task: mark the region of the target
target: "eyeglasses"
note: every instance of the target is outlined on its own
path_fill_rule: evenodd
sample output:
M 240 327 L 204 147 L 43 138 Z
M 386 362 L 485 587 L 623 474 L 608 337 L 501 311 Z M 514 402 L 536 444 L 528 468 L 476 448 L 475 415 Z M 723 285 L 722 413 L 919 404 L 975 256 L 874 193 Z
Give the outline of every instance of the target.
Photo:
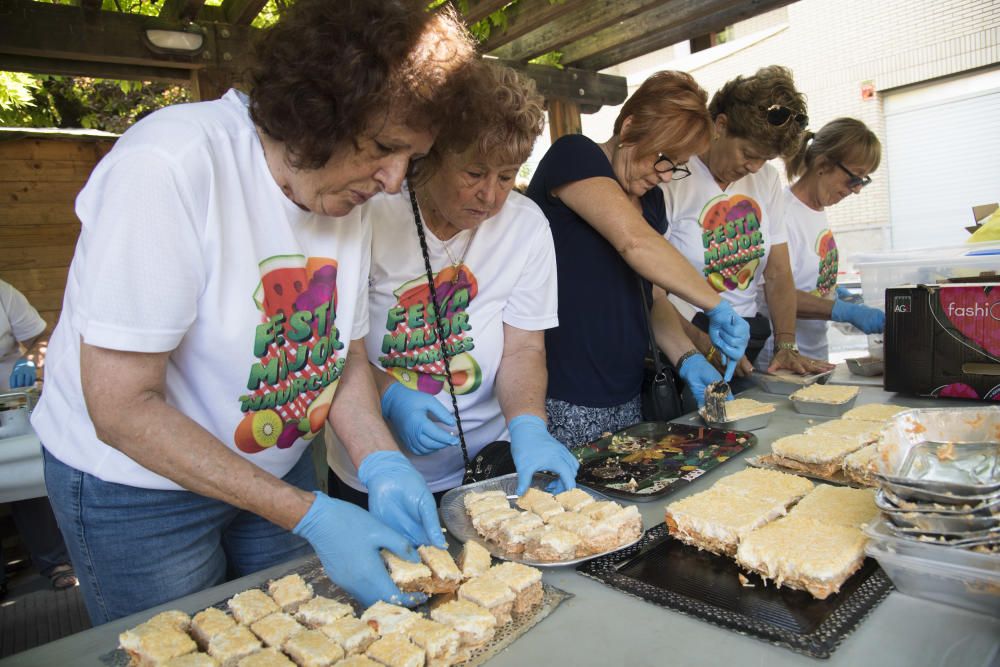
M 872 178 L 869 176 L 862 177 L 855 174 L 845 167 L 840 161 L 835 164 L 850 177 L 847 184 L 850 189 L 854 189 L 858 187 L 864 187 L 868 185 L 872 182 Z
M 689 168 L 684 165 L 677 165 L 669 158 L 661 153 L 657 153 L 657 159 L 654 163 L 653 168 L 659 174 L 672 173 L 671 180 L 679 180 L 691 175 Z
M 807 127 L 809 120 L 807 115 L 785 106 L 775 104 L 764 109 L 768 123 L 774 126 L 779 127 L 786 125 L 792 118 L 803 130 Z

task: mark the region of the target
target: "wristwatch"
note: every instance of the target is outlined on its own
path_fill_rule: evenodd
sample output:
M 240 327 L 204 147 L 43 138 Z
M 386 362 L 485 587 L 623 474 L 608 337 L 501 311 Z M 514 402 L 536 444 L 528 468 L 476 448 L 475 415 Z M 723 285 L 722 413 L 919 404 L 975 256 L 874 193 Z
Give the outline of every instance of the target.
M 793 342 L 779 342 L 775 344 L 775 349 L 780 351 L 785 350 L 797 353 L 799 352 L 797 345 Z

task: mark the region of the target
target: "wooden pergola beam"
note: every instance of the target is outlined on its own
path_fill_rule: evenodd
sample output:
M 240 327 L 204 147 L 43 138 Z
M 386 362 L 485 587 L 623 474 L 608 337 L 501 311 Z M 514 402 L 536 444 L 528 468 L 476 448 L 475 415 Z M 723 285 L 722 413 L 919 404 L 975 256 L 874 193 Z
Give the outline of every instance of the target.
M 503 30 L 493 29 L 488 39 L 480 45 L 483 53 L 489 53 L 571 12 L 576 13 L 580 11 L 586 3 L 586 0 L 564 0 L 554 3 L 549 0 L 521 0 L 506 11 L 507 25 Z
M 719 30 L 742 20 L 791 4 L 794 0 L 671 0 L 658 8 L 641 14 L 628 21 L 596 33 L 563 48 L 563 62 L 585 69 L 600 70 L 688 39 Z
M 563 69 L 542 65 L 500 61 L 504 64 L 525 74 L 535 80 L 539 92 L 547 99 L 559 99 L 579 105 L 590 111 L 605 105 L 615 106 L 622 103 L 627 96 L 627 82 L 625 78 L 572 68 Z
M 471 24 L 479 21 L 500 9 L 512 0 L 468 0 L 468 9 L 464 12 L 459 12 L 467 24 Z
M 205 0 L 164 0 L 163 4 L 159 13 L 159 17 L 169 20 L 192 21 L 197 17 L 205 4 Z
M 521 37 L 502 45 L 490 48 L 490 39 L 484 45 L 487 53 L 506 60 L 525 61 L 560 48 L 592 33 L 614 25 L 662 3 L 663 0 L 588 0 L 585 4 L 569 14 L 547 22 Z

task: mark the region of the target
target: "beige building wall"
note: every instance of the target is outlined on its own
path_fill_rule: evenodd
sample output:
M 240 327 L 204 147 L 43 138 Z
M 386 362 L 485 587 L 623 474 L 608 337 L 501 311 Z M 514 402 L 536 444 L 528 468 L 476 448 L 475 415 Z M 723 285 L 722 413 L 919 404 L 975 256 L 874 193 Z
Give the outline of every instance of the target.
M 654 70 L 673 68 L 689 71 L 710 94 L 728 79 L 769 64 L 784 64 L 793 70 L 798 87 L 808 96 L 810 127 L 814 129 L 839 116 L 853 116 L 866 122 L 879 136 L 887 152 L 882 96 L 893 89 L 987 68 L 1000 68 L 1000 0 L 801 0 L 786 7 L 733 26 L 728 43 L 690 55 L 685 42 L 606 71 L 628 77 L 630 93 Z M 889 243 L 889 204 L 886 156 L 872 183 L 860 196 L 851 197 L 828 211 L 841 250 L 842 268 L 848 268 L 855 253 L 887 250 Z M 618 111 L 615 107 L 584 118 L 584 133 L 601 141 L 611 134 L 611 125 Z M 935 168 L 956 168 L 954 155 L 928 156 L 928 187 L 933 187 L 931 176 Z M 862 99 L 862 85 L 871 81 L 877 94 L 871 99 Z

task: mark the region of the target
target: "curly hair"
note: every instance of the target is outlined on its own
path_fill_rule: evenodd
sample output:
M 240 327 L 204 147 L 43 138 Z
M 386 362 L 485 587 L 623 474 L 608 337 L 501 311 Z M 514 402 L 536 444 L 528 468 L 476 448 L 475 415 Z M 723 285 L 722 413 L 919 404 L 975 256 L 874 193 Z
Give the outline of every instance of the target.
M 440 167 L 446 154 L 461 154 L 472 149 L 474 154 L 492 165 L 522 164 L 530 155 L 534 144 L 544 127 L 544 98 L 537 91 L 535 81 L 505 65 L 481 59 L 470 71 L 473 83 L 465 100 L 461 122 L 444 130 L 426 158 L 414 164 L 410 179 L 415 186 L 423 185 Z
M 796 89 L 791 71 L 785 67 L 773 65 L 761 68 L 754 74 L 747 77 L 739 76 L 727 82 L 713 96 L 708 108 L 713 119 L 724 113 L 727 119 L 726 132 L 732 136 L 745 139 L 763 153 L 787 157 L 798 148 L 803 128 L 792 119 L 780 127 L 768 123 L 766 109 L 773 105 L 783 106 L 806 115 L 806 97 Z
M 785 160 L 786 172 L 790 181 L 812 169 L 821 156 L 831 163 L 846 162 L 856 163 L 864 167 L 867 174 L 875 171 L 879 167 L 881 156 L 881 143 L 875 134 L 861 120 L 842 116 L 826 124 L 817 133 L 809 131 L 803 133 L 797 152 Z
M 712 121 L 706 108 L 707 94 L 688 73 L 676 71 L 660 71 L 648 77 L 623 105 L 614 125 L 614 132 L 622 142 L 642 146 L 641 154 L 649 156 L 663 151 L 676 158 L 680 155 L 698 154 L 707 148 L 712 132 Z M 624 120 L 630 116 L 631 120 L 626 132 L 622 134 Z
M 280 20 L 265 32 L 255 46 L 254 61 L 248 73 L 251 118 L 265 133 L 286 145 L 292 167 L 314 169 L 323 166 L 339 146 L 351 142 L 387 120 L 390 114 L 412 127 L 434 130 L 448 123 L 449 112 L 463 96 L 469 78 L 460 75 L 476 55 L 471 36 L 450 8 L 429 14 L 414 3 L 403 0 L 299 0 L 285 11 Z

